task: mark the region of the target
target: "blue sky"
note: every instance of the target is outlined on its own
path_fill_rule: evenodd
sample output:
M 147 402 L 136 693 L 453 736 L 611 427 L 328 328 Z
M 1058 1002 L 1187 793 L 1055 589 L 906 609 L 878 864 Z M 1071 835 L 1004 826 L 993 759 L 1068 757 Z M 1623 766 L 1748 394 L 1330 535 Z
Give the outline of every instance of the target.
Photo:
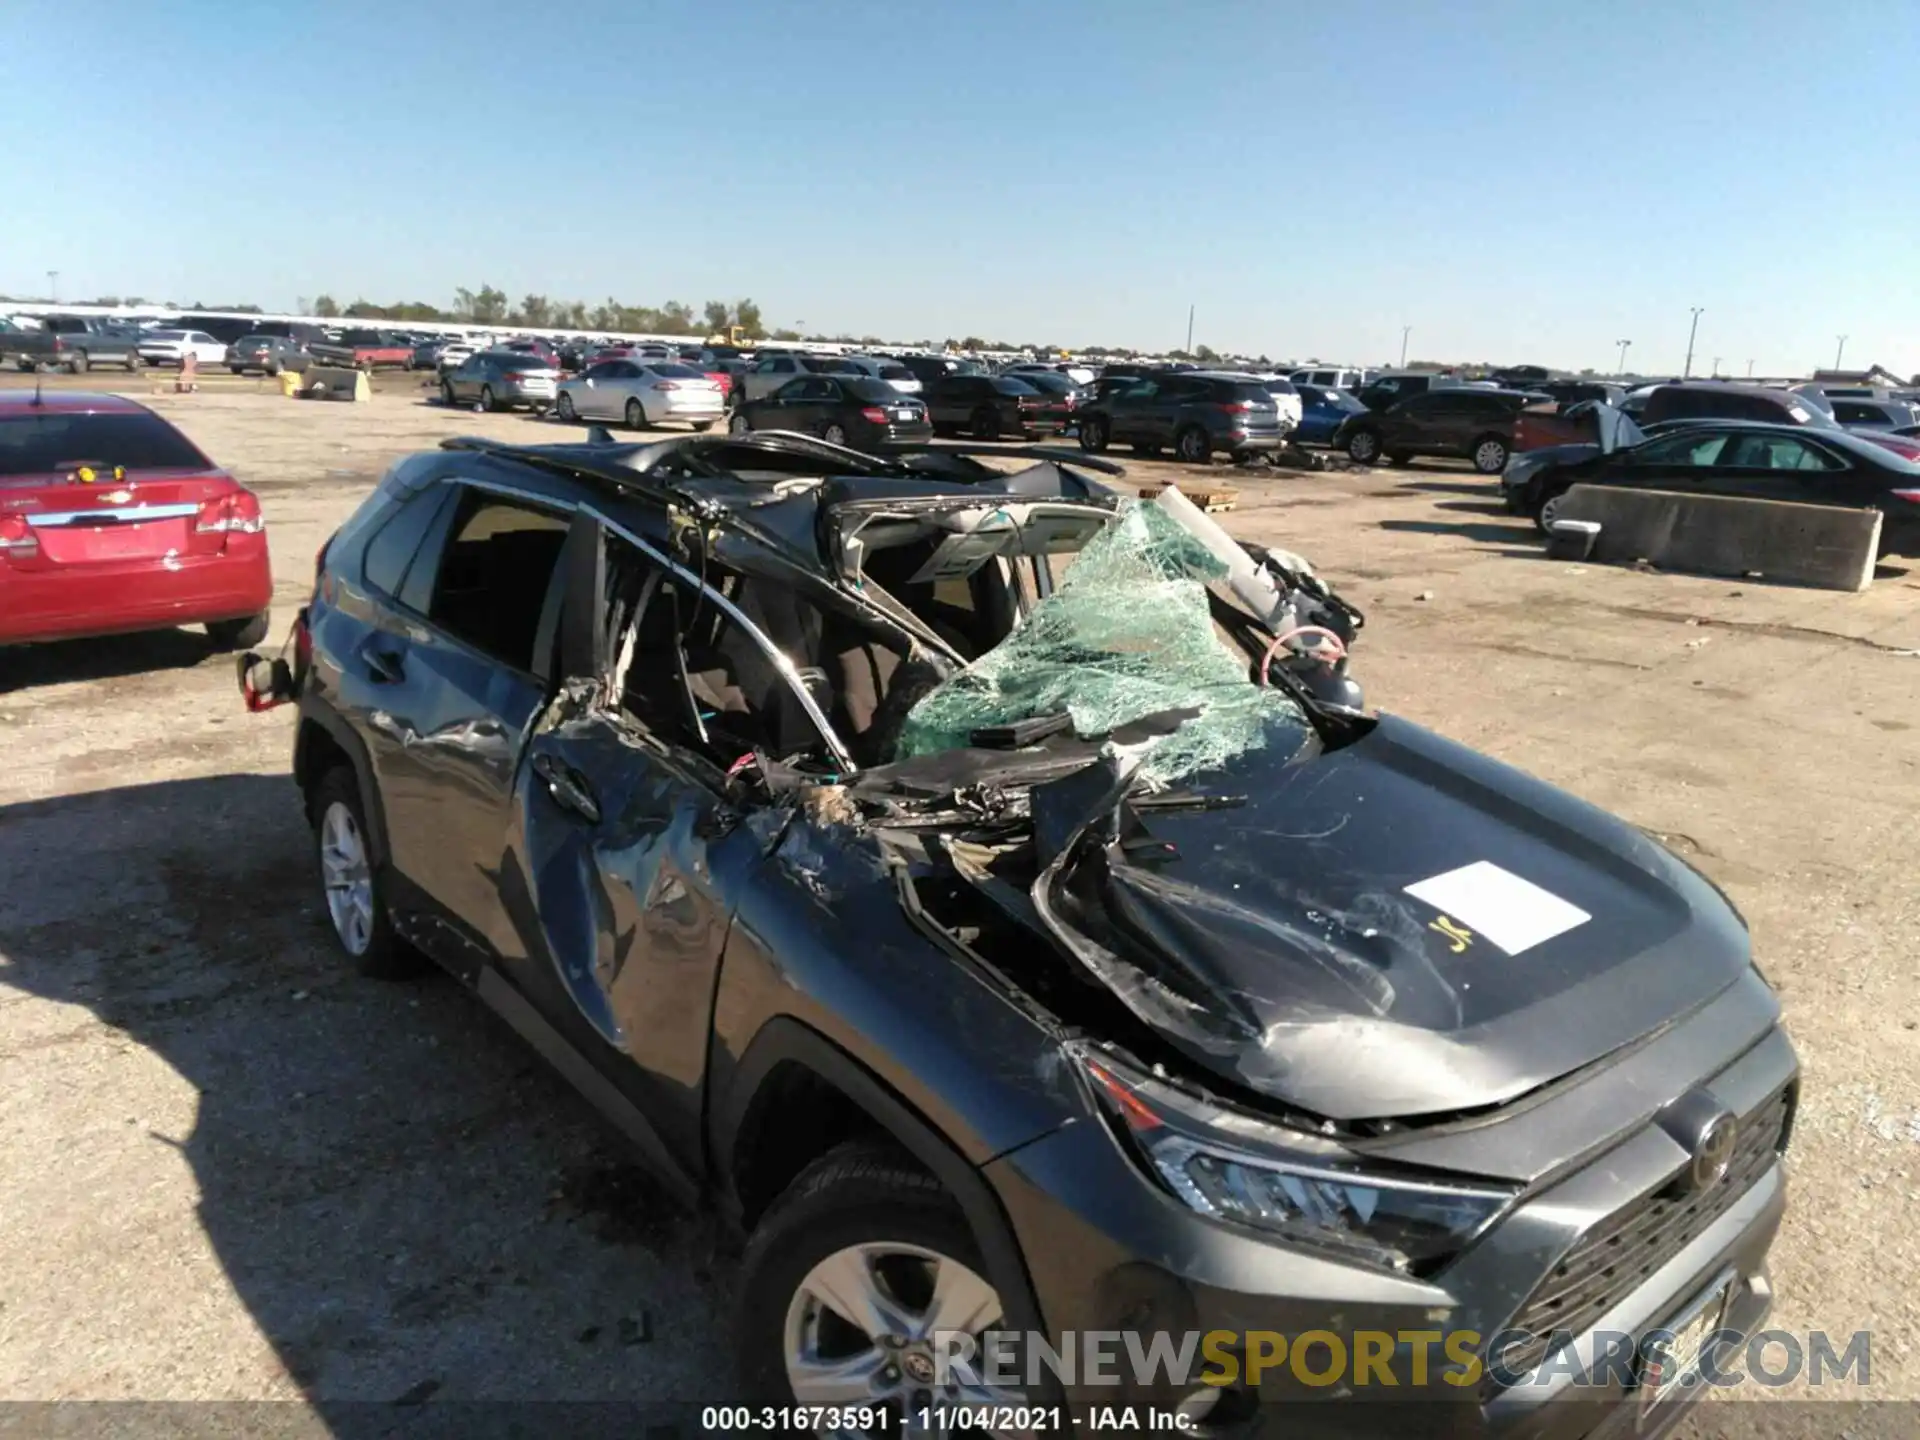
M 1703 306 L 1695 366 L 1783 373 L 1831 363 L 1842 331 L 1848 360 L 1920 372 L 1920 6 L 1889 0 L 1817 7 L 1753 0 L 1553 5 L 1432 0 L 884 3 L 498 3 L 11 0 L 0 6 L 0 293 L 42 292 L 53 268 L 65 299 L 110 293 L 290 306 L 298 296 L 449 301 L 456 285 L 648 304 L 752 296 L 770 323 L 910 339 L 971 334 L 1058 344 L 1179 345 L 1193 303 L 1197 342 L 1283 357 L 1394 360 L 1410 324 L 1410 357 L 1611 367 L 1625 337 L 1636 369 L 1681 365 L 1691 305 Z

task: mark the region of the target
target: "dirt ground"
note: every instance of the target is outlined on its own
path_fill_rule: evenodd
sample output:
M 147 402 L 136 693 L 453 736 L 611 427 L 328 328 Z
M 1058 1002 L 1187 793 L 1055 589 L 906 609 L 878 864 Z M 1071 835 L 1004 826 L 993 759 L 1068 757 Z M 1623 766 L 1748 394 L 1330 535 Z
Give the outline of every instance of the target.
M 496 1399 L 707 1402 L 726 1398 L 728 1267 L 701 1226 L 659 1205 L 607 1130 L 509 1034 L 449 982 L 389 987 L 355 979 L 331 952 L 289 768 L 288 714 L 244 715 L 227 661 L 184 632 L 0 653 L 0 1216 L 0 1399 L 289 1400 L 240 1428 L 339 1433 L 354 1404 Z M 1746 914 L 1806 1066 L 1786 1228 L 1773 1256 L 1780 1328 L 1873 1332 L 1871 1398 L 1920 1399 L 1914 1275 L 1920 1272 L 1920 889 L 1912 881 L 1912 817 L 1920 807 L 1920 567 L 1886 566 L 1867 595 L 1844 596 L 1545 561 L 1526 523 L 1500 514 L 1491 481 L 1436 463 L 1404 470 L 1242 476 L 1230 530 L 1306 553 L 1369 616 L 1355 667 L 1373 703 L 1512 762 L 1657 832 L 1722 884 Z M 370 405 L 290 403 L 261 382 L 213 379 L 195 396 L 154 393 L 147 377 L 92 377 L 150 401 L 263 497 L 277 575 L 275 639 L 305 597 L 317 548 L 395 457 L 461 432 L 549 440 L 571 432 L 526 418 L 444 411 L 409 377 L 386 379 Z M 1838 1434 L 1824 1408 L 1793 1406 L 1764 1420 L 1768 1433 Z M 1735 1412 L 1715 1404 L 1689 1423 L 1702 1436 L 1726 1431 Z M 1193 478 L 1181 467 L 1141 463 L 1136 476 Z

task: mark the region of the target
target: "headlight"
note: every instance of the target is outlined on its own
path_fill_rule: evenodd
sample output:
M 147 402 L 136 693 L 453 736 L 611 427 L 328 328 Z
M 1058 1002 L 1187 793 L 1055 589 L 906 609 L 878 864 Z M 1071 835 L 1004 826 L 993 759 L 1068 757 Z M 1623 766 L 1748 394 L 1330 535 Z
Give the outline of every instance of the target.
M 1276 1234 L 1286 1241 L 1331 1252 L 1337 1257 L 1407 1274 L 1429 1274 L 1487 1228 L 1516 1196 L 1514 1189 L 1416 1178 L 1364 1168 L 1344 1147 L 1234 1112 L 1206 1108 L 1169 1087 L 1125 1071 L 1104 1057 L 1081 1062 L 1102 1101 L 1129 1135 L 1157 1178 L 1180 1200 L 1203 1215 Z

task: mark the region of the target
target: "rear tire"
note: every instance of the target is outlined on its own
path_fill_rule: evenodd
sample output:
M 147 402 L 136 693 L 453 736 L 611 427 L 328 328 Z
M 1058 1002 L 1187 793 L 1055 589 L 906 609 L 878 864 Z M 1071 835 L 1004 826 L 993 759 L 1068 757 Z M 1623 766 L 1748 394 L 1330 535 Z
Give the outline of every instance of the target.
M 85 352 L 79 352 L 68 359 L 67 366 L 69 372 L 76 375 L 87 373 L 89 366 L 89 360 Z
M 750 433 L 752 429 L 751 422 L 743 410 L 737 409 L 731 417 L 728 423 L 728 430 L 731 435 L 744 435 Z
M 1504 438 L 1496 435 L 1486 435 L 1477 440 L 1472 448 L 1471 456 L 1476 472 L 1485 475 L 1496 475 L 1503 472 L 1510 457 L 1510 445 Z
M 359 974 L 376 979 L 404 979 L 426 970 L 425 958 L 395 935 L 385 901 L 386 882 L 374 855 L 354 769 L 342 764 L 326 772 L 308 795 L 308 814 L 314 831 L 316 864 L 321 879 L 323 908 L 341 950 L 353 961 Z M 329 902 L 330 898 L 350 893 L 343 887 L 365 883 L 364 921 Z
M 457 401 L 454 388 L 451 382 L 442 382 L 442 403 L 451 409 L 457 405 Z
M 270 626 L 270 610 L 263 610 L 252 616 L 240 619 L 210 622 L 205 626 L 214 648 L 225 651 L 243 650 L 259 645 L 267 639 Z
M 1176 453 L 1182 461 L 1192 464 L 1206 464 L 1210 462 L 1212 449 L 1210 441 L 1204 430 L 1197 426 L 1189 426 L 1178 433 L 1175 438 Z
M 697 421 L 691 422 L 692 430 L 697 433 L 703 433 L 711 430 L 715 422 L 710 421 Z
M 489 386 L 483 386 L 480 392 L 479 402 L 483 411 L 492 412 L 497 409 L 497 399 Z
M 1104 419 L 1094 417 L 1083 421 L 1079 428 L 1079 444 L 1085 452 L 1097 454 L 1105 452 L 1109 443 L 1109 425 Z
M 1000 430 L 998 413 L 991 407 L 981 406 L 971 417 L 970 428 L 973 438 L 983 441 L 995 441 L 999 439 Z
M 123 362 L 124 369 L 129 373 L 136 373 L 139 366 L 139 360 L 137 354 L 129 354 Z
M 844 427 L 837 423 L 829 422 L 821 430 L 820 438 L 831 444 L 843 446 L 847 444 L 847 435 Z
M 563 392 L 556 401 L 555 410 L 557 416 L 561 421 L 570 423 L 575 421 L 577 417 L 574 403 L 571 395 Z
M 631 429 L 642 430 L 647 428 L 647 421 L 643 404 L 636 398 L 630 398 L 626 405 L 624 417 L 626 426 Z

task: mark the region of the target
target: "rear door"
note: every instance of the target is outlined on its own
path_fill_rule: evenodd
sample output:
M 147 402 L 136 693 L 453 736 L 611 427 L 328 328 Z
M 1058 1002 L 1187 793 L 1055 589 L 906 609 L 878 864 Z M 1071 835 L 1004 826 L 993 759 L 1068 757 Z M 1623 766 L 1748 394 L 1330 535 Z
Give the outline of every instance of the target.
M 1444 399 L 1441 393 L 1412 395 L 1393 405 L 1380 416 L 1379 425 L 1383 450 L 1389 453 L 1433 454 L 1439 445 L 1437 423 L 1440 418 L 1438 408 Z
M 113 576 L 118 572 L 221 556 L 236 529 L 258 533 L 258 504 L 169 423 L 148 411 L 81 412 L 50 408 L 0 419 L 0 611 L 0 622 L 23 616 L 30 595 L 39 618 L 111 611 Z M 230 513 L 243 495 L 246 514 Z
M 550 693 L 559 600 L 556 579 L 570 520 L 563 508 L 457 483 L 392 599 L 394 623 L 372 629 L 343 660 L 342 690 L 353 684 L 383 802 L 393 863 L 462 938 L 490 953 L 512 952 L 514 931 L 498 892 L 515 779 L 528 729 Z M 369 543 L 370 562 L 382 539 L 378 534 Z

